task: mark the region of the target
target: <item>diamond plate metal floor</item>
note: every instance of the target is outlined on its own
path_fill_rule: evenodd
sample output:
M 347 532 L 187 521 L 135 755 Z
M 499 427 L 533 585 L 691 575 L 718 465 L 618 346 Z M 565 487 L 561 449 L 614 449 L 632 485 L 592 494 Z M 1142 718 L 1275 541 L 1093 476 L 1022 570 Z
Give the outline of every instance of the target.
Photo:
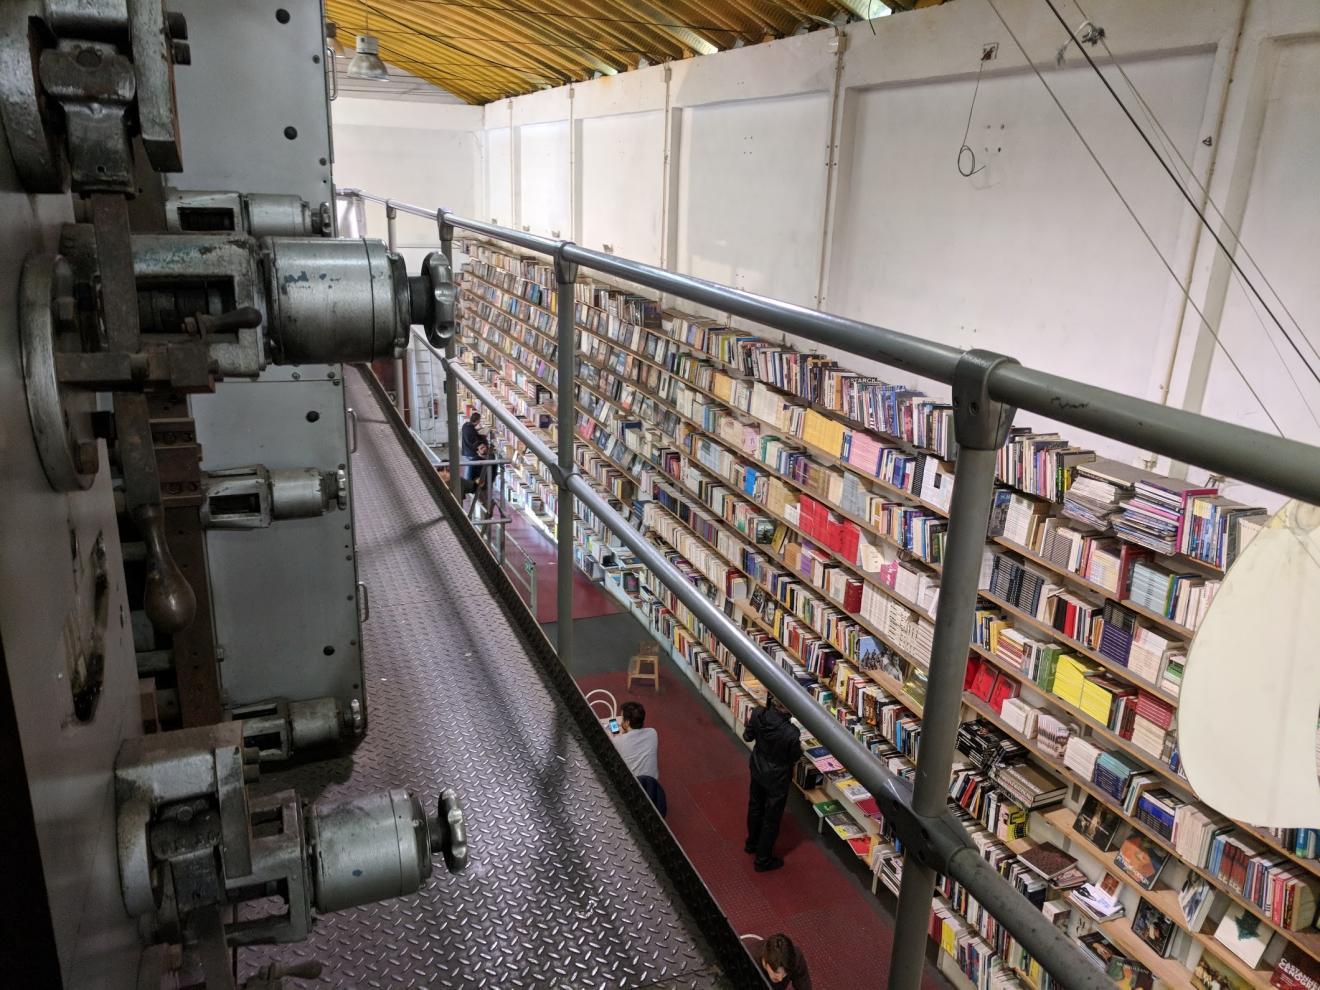
M 467 806 L 472 862 L 466 874 L 450 876 L 441 863 L 420 894 L 322 917 L 306 943 L 241 950 L 242 976 L 266 962 L 317 959 L 325 965 L 322 978 L 290 985 L 359 987 L 540 988 L 724 987 L 713 952 L 616 802 L 615 794 L 572 720 L 558 705 L 492 589 L 487 586 L 409 459 L 367 385 L 351 371 L 346 377 L 350 403 L 359 410 L 359 446 L 353 462 L 360 575 L 371 591 L 371 617 L 363 628 L 370 730 L 352 756 L 263 775 L 263 791 L 296 786 L 307 800 L 405 785 L 432 801 L 441 784 L 456 786 Z

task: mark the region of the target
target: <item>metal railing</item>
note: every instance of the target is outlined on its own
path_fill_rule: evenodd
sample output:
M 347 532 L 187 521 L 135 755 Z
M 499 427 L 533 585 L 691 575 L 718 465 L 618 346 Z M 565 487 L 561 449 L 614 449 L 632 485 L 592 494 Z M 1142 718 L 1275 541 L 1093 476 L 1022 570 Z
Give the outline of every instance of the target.
M 509 516 L 504 510 L 507 503 L 505 483 L 502 479 L 498 488 L 493 485 L 494 470 L 513 463 L 507 459 L 466 460 L 460 457 L 459 462 L 460 469 L 475 466 L 481 467 L 484 483 L 473 496 L 466 512 L 467 519 L 476 530 L 496 561 L 515 584 L 533 616 L 537 615 L 537 567 L 535 559 L 507 531 Z M 410 427 L 408 432 L 436 471 L 449 470 L 449 462 L 438 454 L 415 429 Z M 511 547 L 517 555 L 517 562 L 511 561 L 508 552 Z M 491 493 L 498 491 L 498 498 L 490 498 Z M 502 470 L 497 476 L 504 478 Z
M 559 451 L 551 450 L 456 363 L 452 336 L 440 352 L 430 340 L 423 343 L 443 361 L 448 382 L 463 382 L 543 462 L 557 470 L 560 546 L 572 547 L 575 497 L 594 513 L 796 717 L 874 797 L 904 846 L 905 853 L 888 985 L 895 990 L 913 990 L 920 986 L 936 871 L 957 880 L 1061 985 L 1099 990 L 1112 986 L 1071 941 L 977 853 L 968 834 L 946 805 L 962 699 L 963 681 L 993 488 L 996 455 L 1018 408 L 1320 505 L 1320 449 L 1021 366 L 1012 358 L 980 350 L 968 351 L 594 251 L 572 244 L 379 197 L 354 189 L 338 193 L 385 205 L 388 214 L 403 212 L 436 220 L 442 253 L 451 260 L 455 228 L 551 258 L 557 285 Z M 573 363 L 561 360 L 576 353 L 573 286 L 580 266 L 950 385 L 959 453 L 956 462 L 915 784 L 899 779 L 690 583 L 576 472 L 574 461 Z M 560 550 L 558 578 L 560 659 L 572 664 L 572 553 Z M 447 386 L 452 450 L 457 448 L 456 387 Z

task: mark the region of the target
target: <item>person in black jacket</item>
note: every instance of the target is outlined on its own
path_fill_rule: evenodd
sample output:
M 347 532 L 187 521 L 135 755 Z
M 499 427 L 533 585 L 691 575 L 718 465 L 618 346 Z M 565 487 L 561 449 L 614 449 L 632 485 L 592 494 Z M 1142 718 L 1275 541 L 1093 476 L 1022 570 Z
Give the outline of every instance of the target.
M 799 730 L 792 723 L 788 713 L 772 695 L 764 707 L 757 709 L 748 720 L 743 737 L 754 744 L 750 760 L 750 780 L 745 851 L 756 856 L 754 865 L 758 873 L 773 870 L 783 866 L 783 859 L 772 854 L 791 785 L 794 767 L 802 755 Z
M 470 460 L 481 459 L 480 447 L 487 444 L 487 439 L 480 429 L 481 417 L 480 412 L 474 412 L 463 425 L 461 431 L 461 451 L 463 459 Z M 482 467 L 478 465 L 466 465 L 462 474 L 467 480 L 476 481 L 482 474 Z

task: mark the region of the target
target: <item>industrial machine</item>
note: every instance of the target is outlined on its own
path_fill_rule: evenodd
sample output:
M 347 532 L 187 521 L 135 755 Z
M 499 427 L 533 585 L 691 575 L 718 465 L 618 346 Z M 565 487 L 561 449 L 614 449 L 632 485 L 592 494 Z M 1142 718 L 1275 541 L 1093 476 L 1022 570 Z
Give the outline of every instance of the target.
M 347 747 L 369 727 L 360 648 L 368 591 L 357 582 L 349 457 L 355 422 L 344 401 L 343 364 L 396 354 L 419 324 L 438 342 L 453 332 L 455 292 L 445 258 L 433 254 L 414 275 L 378 241 L 334 239 L 322 15 L 319 2 L 108 0 L 12 0 L 0 5 L 0 511 L 0 747 L 11 761 L 2 783 L 5 832 L 21 865 L 16 889 L 31 893 L 8 930 L 32 947 L 17 984 L 233 986 L 232 946 L 305 939 L 318 913 L 411 893 L 427 881 L 436 852 L 456 871 L 467 861 L 460 797 L 442 786 L 433 808 L 401 788 L 339 802 L 306 802 L 292 791 L 250 796 L 260 763 L 318 747 Z M 237 81 L 227 60 L 235 49 L 250 54 Z

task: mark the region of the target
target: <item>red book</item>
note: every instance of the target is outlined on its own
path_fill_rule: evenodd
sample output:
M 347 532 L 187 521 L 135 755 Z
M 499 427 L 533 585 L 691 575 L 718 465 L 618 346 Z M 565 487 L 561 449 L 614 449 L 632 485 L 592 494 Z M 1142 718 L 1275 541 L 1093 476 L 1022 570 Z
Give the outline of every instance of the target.
M 965 673 L 963 691 L 970 691 L 973 683 L 980 670 L 985 666 L 985 662 L 979 656 L 971 655 L 968 658 Z
M 971 693 L 982 700 L 988 702 L 994 689 L 997 678 L 997 673 L 994 668 L 987 664 L 979 671 L 970 688 Z
M 1290 945 L 1285 950 L 1282 957 L 1273 970 L 1270 981 L 1271 985 L 1282 990 L 1320 990 L 1320 963 L 1313 959 L 1300 949 Z
M 863 585 L 860 579 L 849 579 L 845 589 L 844 600 L 844 609 L 849 612 L 856 613 L 860 611 L 861 607 Z
M 842 545 L 839 551 L 840 555 L 852 562 L 857 562 L 860 539 L 860 531 L 856 524 L 850 521 L 844 521 L 842 525 Z
M 1004 702 L 1009 698 L 1018 696 L 1021 687 L 1008 676 L 1000 676 L 995 684 L 989 699 L 989 703 L 996 714 L 1001 714 Z
M 826 525 L 826 530 L 828 537 L 828 546 L 834 551 L 842 555 L 843 539 L 843 531 L 841 521 L 831 516 Z

